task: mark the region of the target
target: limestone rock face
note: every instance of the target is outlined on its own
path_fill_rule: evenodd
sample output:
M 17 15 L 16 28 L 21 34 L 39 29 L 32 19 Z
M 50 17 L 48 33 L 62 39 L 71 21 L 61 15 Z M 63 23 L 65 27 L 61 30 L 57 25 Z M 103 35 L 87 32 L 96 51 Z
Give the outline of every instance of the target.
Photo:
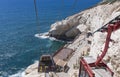
M 114 77 L 120 77 L 120 37 L 119 32 L 120 34 L 120 29 L 112 33 L 111 38 L 111 39 L 114 41 L 110 42 L 108 51 L 105 57 L 104 56 L 104 60 L 110 63 L 112 65 L 108 65 L 111 67 L 112 70 L 113 68 L 114 74 L 115 72 Z M 96 57 L 101 54 L 101 50 L 102 52 L 105 44 L 106 37 L 106 33 L 105 33 L 98 32 L 94 34 L 92 42 L 90 55 L 94 57 L 94 58 L 98 58 Z
M 111 4 L 110 3 L 98 5 L 92 8 L 86 10 L 74 15 L 67 18 L 65 20 L 59 21 L 51 25 L 51 28 L 49 32 L 49 36 L 54 37 L 60 39 L 64 39 L 75 38 L 76 36 L 79 38 L 76 38 L 74 43 L 70 44 L 69 43 L 69 48 L 71 48 L 77 52 L 79 56 L 79 52 L 76 51 L 80 51 L 82 42 L 84 44 L 81 40 L 84 40 L 85 42 L 86 34 L 85 36 L 84 34 L 82 38 L 82 34 L 90 32 L 94 32 L 95 31 L 102 26 L 107 23 L 114 18 L 119 15 L 120 15 L 120 1 L 117 1 Z M 116 30 L 118 31 L 113 32 L 111 36 L 111 39 L 115 41 L 110 42 L 108 51 L 105 57 L 104 58 L 105 61 L 109 63 L 107 64 L 112 68 L 114 73 L 114 77 L 120 77 L 120 30 Z M 107 33 L 97 32 L 92 36 L 91 36 L 90 40 L 92 40 L 92 45 L 91 43 L 89 55 L 93 56 L 96 59 L 98 55 L 100 55 L 103 49 L 105 44 L 106 36 Z M 26 76 L 24 77 L 38 77 L 32 75 L 40 75 L 37 72 L 36 66 L 32 65 L 33 66 L 28 67 L 26 71 Z M 86 46 L 86 45 L 87 44 L 83 45 Z
M 97 6 L 86 10 L 74 15 L 67 18 L 65 20 L 59 21 L 51 25 L 51 30 L 50 28 L 49 35 L 51 36 L 59 39 L 60 38 L 64 37 L 68 39 L 72 37 L 72 38 L 76 37 L 74 36 L 77 35 L 84 31 L 91 30 L 89 31 L 94 31 L 99 28 L 103 25 L 110 21 L 112 19 L 116 16 L 120 14 L 118 13 L 120 9 L 120 3 L 118 2 L 116 2 L 112 4 L 107 3 L 109 4 L 105 4 L 99 5 Z M 79 30 L 79 32 L 78 29 L 76 29 L 78 26 Z M 74 31 L 73 29 L 74 29 L 75 29 Z M 78 30 L 76 31 L 75 30 L 76 30 Z
M 31 65 L 25 70 L 25 74 L 24 77 L 45 77 L 45 73 L 38 73 L 38 62 L 35 62 L 35 63 Z
M 112 66 L 114 69 L 114 77 L 120 77 L 120 55 L 119 57 L 120 53 L 120 47 L 117 52 L 112 56 L 111 62 Z
M 73 38 L 78 34 L 81 32 L 77 29 L 76 29 L 75 25 L 76 27 L 79 23 L 78 18 L 77 18 L 73 16 L 74 17 L 66 18 L 66 20 L 59 21 L 51 25 L 51 28 L 49 32 L 49 35 L 58 39 L 63 38 L 61 37 L 65 37 L 66 39 L 69 38 L 67 39 L 72 38 Z
M 89 32 L 87 31 L 93 32 L 95 31 L 102 26 L 107 23 L 114 18 L 119 15 L 120 15 L 120 1 L 117 1 L 113 3 L 103 4 L 97 6 L 86 10 L 74 15 L 67 18 L 65 20 L 54 23 L 51 28 L 50 33 L 54 38 L 54 35 L 63 35 L 67 37 L 73 37 L 71 36 L 76 37 L 73 35 L 77 34 L 76 35 L 80 32 L 76 31 L 77 29 L 81 32 L 80 33 L 85 32 Z M 115 73 L 115 76 L 113 77 L 120 77 L 120 66 L 117 65 L 119 65 L 118 61 L 116 61 L 118 60 L 120 56 L 116 53 L 120 52 L 119 50 L 120 44 L 120 37 L 119 32 L 120 30 L 117 31 L 112 33 L 111 38 L 112 40 L 113 38 L 114 42 L 110 42 L 109 48 L 107 53 L 105 57 L 104 56 L 104 60 L 106 60 L 111 68 L 112 68 Z M 94 58 L 98 58 L 96 57 L 101 54 L 103 50 L 105 44 L 106 36 L 107 33 L 96 32 L 93 36 L 92 41 L 90 53 L 90 55 L 94 57 Z M 75 31 L 75 34 L 74 33 Z M 117 57 L 117 60 L 116 59 Z
M 28 67 L 25 71 L 25 73 L 26 75 L 30 73 L 35 70 L 37 70 L 38 66 L 38 62 L 37 62 L 33 64 Z
M 75 28 L 72 28 L 72 29 L 68 31 L 65 33 L 66 37 L 70 38 L 75 37 L 80 33 L 79 29 Z
M 96 59 L 98 58 L 96 57 L 100 54 L 101 54 L 103 47 L 104 44 L 106 39 L 106 34 L 105 34 L 101 32 L 96 32 L 98 33 L 95 33 L 92 40 L 91 49 L 90 56 L 92 56 Z
M 82 32 L 86 31 L 88 28 L 85 24 L 81 24 L 76 27 Z

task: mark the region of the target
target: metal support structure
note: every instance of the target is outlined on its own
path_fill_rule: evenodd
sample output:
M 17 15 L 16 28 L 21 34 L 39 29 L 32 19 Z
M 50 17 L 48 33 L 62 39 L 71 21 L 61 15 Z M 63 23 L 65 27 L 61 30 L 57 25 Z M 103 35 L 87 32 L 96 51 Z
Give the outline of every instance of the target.
M 103 60 L 103 59 L 107 52 L 109 47 L 109 43 L 111 39 L 110 39 L 112 32 L 118 30 L 120 27 L 120 20 L 117 20 L 117 21 L 113 23 L 109 23 L 107 26 L 107 28 L 105 27 L 100 30 L 100 31 L 105 32 L 107 32 L 108 33 L 106 39 L 105 45 L 104 49 L 102 53 L 97 59 L 95 62 L 91 63 L 87 63 L 87 61 L 83 58 L 85 57 L 81 58 L 80 63 L 79 76 L 80 77 L 80 76 L 82 72 L 82 66 L 83 68 L 88 75 L 88 77 L 95 77 L 95 75 L 92 70 L 93 66 L 94 67 L 99 69 L 104 67 L 104 68 L 110 72 L 110 73 L 112 77 L 114 73 L 112 71 Z M 84 75 L 85 77 L 87 76 L 85 75 Z
M 110 39 L 112 31 L 112 26 L 110 25 L 109 24 L 108 29 L 107 34 L 108 32 L 105 45 L 104 49 L 102 53 L 98 58 L 96 62 L 95 61 L 96 66 L 100 63 L 106 54 L 108 50 L 109 46 Z
M 82 61 L 80 61 L 83 67 L 87 73 L 88 73 L 89 77 L 95 77 L 95 75 L 92 70 L 90 66 L 84 59 L 83 57 L 81 60 Z
M 109 24 L 107 30 L 107 34 L 108 32 L 105 45 L 104 49 L 102 53 L 98 58 L 96 62 L 95 61 L 96 66 L 100 63 L 106 54 L 109 47 L 109 45 L 111 34 L 114 30 L 115 31 L 120 28 L 120 21 L 118 22 L 117 22 L 113 25 L 114 24 Z

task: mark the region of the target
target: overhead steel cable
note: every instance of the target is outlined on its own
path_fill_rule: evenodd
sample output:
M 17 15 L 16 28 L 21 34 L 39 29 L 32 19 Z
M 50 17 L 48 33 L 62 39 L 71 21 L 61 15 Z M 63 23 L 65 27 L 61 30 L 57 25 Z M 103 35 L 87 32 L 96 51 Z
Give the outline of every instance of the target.
M 36 17 L 36 22 L 37 26 L 40 26 L 40 23 L 38 13 L 37 7 L 36 0 L 34 0 L 34 5 Z M 38 32 L 40 31 L 39 29 Z
M 104 28 L 106 28 L 108 24 L 114 23 L 114 21 L 119 20 L 120 20 L 120 15 L 117 16 L 113 19 L 98 29 L 91 34 L 93 34 L 99 31 Z
M 74 0 L 74 4 L 73 2 L 71 9 L 74 10 L 77 4 L 78 0 Z
M 41 26 L 40 25 L 38 13 L 37 7 L 36 0 L 34 0 L 34 5 L 36 17 L 36 23 L 38 27 Z M 39 58 L 38 70 L 39 73 L 41 71 L 39 70 L 40 68 L 40 60 Z M 42 46 L 40 46 L 40 50 L 43 50 Z M 41 30 L 38 28 L 38 32 Z M 40 42 L 41 44 L 41 39 Z

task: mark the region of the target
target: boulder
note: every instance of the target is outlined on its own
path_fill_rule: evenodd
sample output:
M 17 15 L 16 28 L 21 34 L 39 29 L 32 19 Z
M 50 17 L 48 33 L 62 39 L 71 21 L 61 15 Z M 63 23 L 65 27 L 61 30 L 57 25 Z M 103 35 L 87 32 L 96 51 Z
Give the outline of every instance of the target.
M 54 37 L 58 39 L 66 39 L 64 38 L 68 39 L 71 38 L 69 39 L 74 38 L 75 38 L 76 35 L 80 33 L 80 32 L 77 28 L 76 30 L 76 26 L 79 24 L 78 17 L 76 16 L 71 16 L 71 17 L 64 19 L 66 20 L 59 21 L 51 25 L 51 28 L 49 32 L 49 36 Z M 71 34 L 70 35 L 70 33 L 71 33 Z

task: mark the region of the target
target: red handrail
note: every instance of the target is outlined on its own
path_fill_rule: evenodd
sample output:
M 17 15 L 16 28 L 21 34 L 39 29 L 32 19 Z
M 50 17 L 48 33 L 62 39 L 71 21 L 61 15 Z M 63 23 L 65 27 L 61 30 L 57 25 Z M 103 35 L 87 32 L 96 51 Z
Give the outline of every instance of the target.
M 86 72 L 88 73 L 89 77 L 94 77 L 95 75 L 90 67 L 84 59 L 82 58 L 80 61 L 82 65 L 83 63 L 83 67 L 84 67 Z M 81 70 L 80 69 L 80 71 L 81 71 Z
M 97 65 L 100 63 L 106 54 L 109 47 L 109 45 L 111 34 L 114 30 L 115 31 L 120 28 L 120 21 L 117 22 L 113 25 L 109 24 L 111 25 L 108 25 L 107 32 L 108 33 L 107 36 L 105 45 L 104 49 L 102 53 L 98 58 L 95 63 Z

